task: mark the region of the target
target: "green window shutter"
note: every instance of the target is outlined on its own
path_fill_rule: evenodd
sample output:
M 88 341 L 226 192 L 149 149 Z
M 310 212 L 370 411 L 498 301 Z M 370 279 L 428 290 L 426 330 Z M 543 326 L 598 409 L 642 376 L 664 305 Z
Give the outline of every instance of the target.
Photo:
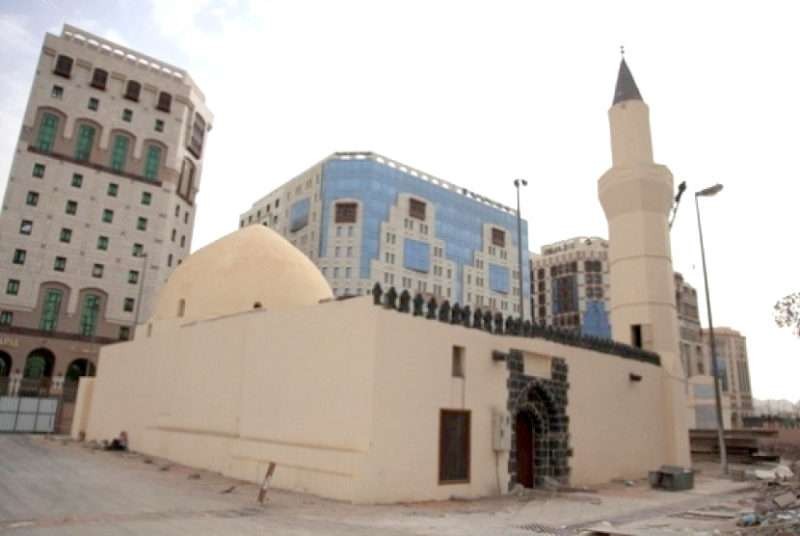
M 157 146 L 151 145 L 148 148 L 146 158 L 144 174 L 145 178 L 153 181 L 158 180 L 158 171 L 160 166 L 161 154 L 161 148 Z
M 62 291 L 51 289 L 46 292 L 40 324 L 40 330 L 51 332 L 56 329 L 62 296 Z
M 95 129 L 93 127 L 86 125 L 80 125 L 75 153 L 75 159 L 79 161 L 86 161 L 90 158 L 95 133 Z
M 50 152 L 53 148 L 58 127 L 59 122 L 59 118 L 52 114 L 44 113 L 42 119 L 40 126 L 36 145 L 39 150 L 45 152 Z
M 128 137 L 119 135 L 115 137 L 112 153 L 111 168 L 115 171 L 124 171 L 125 164 L 127 160 L 129 144 Z
M 80 320 L 81 334 L 84 336 L 93 336 L 95 333 L 99 309 L 99 298 L 97 295 L 87 294 L 84 299 L 83 307 L 81 313 L 81 322 Z

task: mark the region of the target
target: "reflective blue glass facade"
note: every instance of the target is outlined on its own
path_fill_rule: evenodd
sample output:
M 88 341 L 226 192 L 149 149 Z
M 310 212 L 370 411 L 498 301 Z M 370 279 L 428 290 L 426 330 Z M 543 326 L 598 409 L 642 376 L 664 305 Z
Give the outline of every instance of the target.
M 292 232 L 299 230 L 305 227 L 308 223 L 310 207 L 310 198 L 305 198 L 294 203 L 291 207 L 289 217 L 289 227 Z
M 380 224 L 388 220 L 391 207 L 397 203 L 398 195 L 404 193 L 420 197 L 435 205 L 435 238 L 445 241 L 444 256 L 457 264 L 454 279 L 455 300 L 462 301 L 461 284 L 464 265 L 473 265 L 474 253 L 482 251 L 483 243 L 483 224 L 493 224 L 509 230 L 508 237 L 512 245 L 517 248 L 516 223 L 516 214 L 496 208 L 466 196 L 463 190 L 448 189 L 372 159 L 330 159 L 323 164 L 321 187 L 321 235 L 319 255 L 324 258 L 327 248 L 328 227 L 331 223 L 334 203 L 339 200 L 355 200 L 361 203 L 360 217 L 357 223 L 361 228 L 362 236 L 359 271 L 361 279 L 378 280 L 370 272 L 370 261 L 378 258 L 380 247 Z M 528 304 L 530 295 L 527 235 L 527 222 L 522 221 L 523 295 Z
M 430 270 L 430 244 L 420 241 L 406 238 L 404 241 L 404 267 L 419 272 L 428 273 Z
M 506 267 L 493 264 L 489 264 L 489 279 L 490 289 L 495 292 L 507 294 L 510 292 L 509 271 Z
M 604 302 L 599 300 L 588 300 L 581 325 L 581 334 L 586 335 L 607 339 L 611 339 L 611 329 Z

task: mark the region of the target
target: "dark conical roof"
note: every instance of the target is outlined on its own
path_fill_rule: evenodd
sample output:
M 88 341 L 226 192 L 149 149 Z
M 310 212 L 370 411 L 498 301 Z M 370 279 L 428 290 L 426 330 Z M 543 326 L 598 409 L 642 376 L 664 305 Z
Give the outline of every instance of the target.
M 631 100 L 643 100 L 637 86 L 624 58 L 621 61 L 612 105 L 615 105 L 620 102 Z

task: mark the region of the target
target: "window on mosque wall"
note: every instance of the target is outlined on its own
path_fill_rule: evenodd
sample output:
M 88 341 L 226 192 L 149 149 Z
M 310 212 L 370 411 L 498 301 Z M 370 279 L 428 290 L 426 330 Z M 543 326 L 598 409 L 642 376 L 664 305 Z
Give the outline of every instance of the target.
M 510 290 L 510 277 L 508 268 L 498 265 L 490 263 L 489 266 L 489 285 L 491 290 L 499 293 L 508 294 Z
M 336 203 L 335 208 L 335 223 L 356 223 L 357 217 L 357 203 Z
M 439 467 L 439 484 L 470 482 L 470 412 L 462 410 L 440 410 Z
M 299 231 L 307 226 L 310 210 L 310 198 L 305 198 L 294 203 L 290 208 L 289 223 L 290 231 L 293 232 Z
M 404 254 L 403 263 L 405 268 L 419 272 L 428 273 L 430 270 L 430 246 L 428 243 L 411 239 L 404 239 Z

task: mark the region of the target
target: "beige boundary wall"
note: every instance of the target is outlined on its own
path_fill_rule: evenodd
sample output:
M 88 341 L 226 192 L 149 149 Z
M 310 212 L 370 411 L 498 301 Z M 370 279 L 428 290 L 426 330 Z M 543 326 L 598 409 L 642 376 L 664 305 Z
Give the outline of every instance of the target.
M 274 486 L 353 502 L 389 502 L 485 496 L 507 491 L 508 481 L 508 452 L 495 453 L 492 448 L 492 410 L 507 410 L 507 364 L 493 361 L 491 352 L 517 349 L 526 353 L 526 373 L 547 372 L 550 356 L 563 358 L 568 362 L 570 459 L 572 485 L 596 484 L 615 478 L 641 477 L 665 461 L 667 444 L 662 367 L 535 339 L 500 336 L 374 307 L 368 297 L 282 311 L 259 310 L 185 325 L 161 326 L 148 338 L 142 328 L 134 341 L 103 347 L 92 394 L 86 439 L 111 439 L 126 429 L 131 449 L 259 483 L 270 460 L 278 463 Z M 439 411 L 452 408 L 471 410 L 471 478 L 468 484 L 438 485 Z M 451 377 L 452 346 L 465 347 L 465 378 Z M 92 384 L 82 381 L 79 408 Z M 630 373 L 643 377 L 639 383 L 630 381 Z

